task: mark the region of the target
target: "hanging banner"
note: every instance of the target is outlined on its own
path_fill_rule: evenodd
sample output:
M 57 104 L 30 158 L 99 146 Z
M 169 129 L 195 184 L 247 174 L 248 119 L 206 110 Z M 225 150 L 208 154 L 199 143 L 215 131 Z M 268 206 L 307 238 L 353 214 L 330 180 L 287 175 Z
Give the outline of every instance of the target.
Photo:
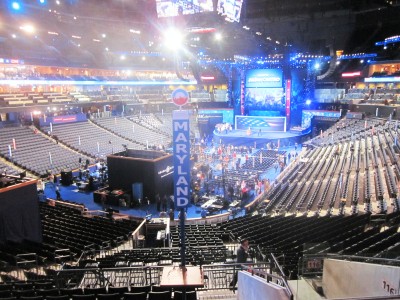
M 190 141 L 189 118 L 189 112 L 186 110 L 175 110 L 173 113 L 173 150 L 174 172 L 174 191 L 175 207 L 180 208 L 187 207 L 190 202 Z
M 291 80 L 289 79 L 287 79 L 285 83 L 286 87 L 285 95 L 286 101 L 286 115 L 287 121 L 289 124 L 290 120 L 290 116 L 291 98 Z M 288 123 L 287 125 L 289 125 Z

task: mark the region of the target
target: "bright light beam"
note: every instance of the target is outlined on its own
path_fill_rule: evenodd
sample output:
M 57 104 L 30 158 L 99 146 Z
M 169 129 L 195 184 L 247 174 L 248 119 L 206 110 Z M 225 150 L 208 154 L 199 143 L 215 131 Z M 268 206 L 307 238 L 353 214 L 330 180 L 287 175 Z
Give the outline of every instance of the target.
M 21 26 L 20 29 L 25 32 L 31 34 L 35 32 L 35 28 L 30 24 L 28 24 Z
M 169 28 L 164 34 L 164 43 L 166 47 L 172 50 L 177 50 L 183 47 L 183 36 L 181 32 L 175 28 Z
M 19 2 L 15 1 L 13 1 L 11 5 L 12 9 L 16 11 L 19 11 L 21 8 L 21 4 Z

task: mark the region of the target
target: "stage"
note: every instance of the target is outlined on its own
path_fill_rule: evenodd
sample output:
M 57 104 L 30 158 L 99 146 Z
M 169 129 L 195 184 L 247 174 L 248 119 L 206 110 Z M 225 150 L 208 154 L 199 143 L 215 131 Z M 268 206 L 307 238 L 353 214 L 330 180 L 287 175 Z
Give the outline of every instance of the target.
M 258 131 L 238 130 L 231 130 L 219 132 L 215 129 L 213 133 L 215 143 L 230 144 L 234 146 L 244 146 L 242 145 L 250 146 L 265 147 L 265 144 L 272 142 L 275 144 L 279 142 L 281 145 L 290 142 L 291 144 L 298 143 L 300 144 L 306 140 L 311 132 L 311 128 L 300 131 L 294 131 L 294 130 L 283 132 Z

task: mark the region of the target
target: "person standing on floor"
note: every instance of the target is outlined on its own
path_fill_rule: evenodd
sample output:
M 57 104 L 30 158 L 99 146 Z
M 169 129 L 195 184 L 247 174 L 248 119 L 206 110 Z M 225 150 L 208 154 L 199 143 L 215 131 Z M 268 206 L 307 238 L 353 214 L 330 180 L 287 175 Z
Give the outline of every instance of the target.
M 60 190 L 59 192 L 59 188 L 57 185 L 55 191 L 56 195 L 56 199 L 58 200 L 62 200 Z
M 239 248 L 237 249 L 236 258 L 236 263 L 238 264 L 242 264 L 247 262 L 249 246 L 249 242 L 248 239 L 245 239 L 241 240 Z M 230 287 L 233 288 L 235 287 L 238 279 L 238 271 L 236 271 L 234 275 L 230 284 Z M 239 268 L 239 267 L 240 266 L 236 267 Z

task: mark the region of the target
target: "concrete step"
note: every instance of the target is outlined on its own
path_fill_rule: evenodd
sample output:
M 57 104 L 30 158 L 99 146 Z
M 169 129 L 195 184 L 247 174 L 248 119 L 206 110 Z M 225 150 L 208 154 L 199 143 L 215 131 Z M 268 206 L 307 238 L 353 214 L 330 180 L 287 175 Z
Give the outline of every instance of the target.
M 197 298 L 200 300 L 216 299 L 235 300 L 237 299 L 237 297 L 235 293 L 233 291 L 225 289 L 220 289 L 222 290 L 218 290 L 198 291 L 197 294 Z

